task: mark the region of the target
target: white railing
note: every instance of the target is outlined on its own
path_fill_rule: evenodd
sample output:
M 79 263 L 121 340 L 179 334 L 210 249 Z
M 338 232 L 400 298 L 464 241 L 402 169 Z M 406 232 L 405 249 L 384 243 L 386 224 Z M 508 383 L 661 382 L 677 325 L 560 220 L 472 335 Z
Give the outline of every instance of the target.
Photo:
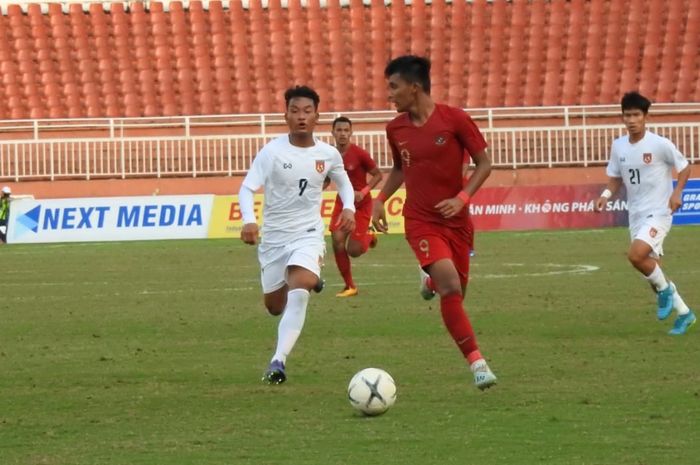
M 0 179 L 20 181 L 25 179 L 102 178 L 232 175 L 240 175 L 246 172 L 254 156 L 265 143 L 278 134 L 212 135 L 122 137 L 118 136 L 0 141 Z M 625 131 L 619 124 L 572 127 L 497 128 L 483 129 L 496 168 L 509 168 L 601 165 L 607 161 L 611 142 Z M 664 123 L 648 125 L 651 130 L 670 138 L 692 162 L 700 161 L 700 123 Z M 373 155 L 381 168 L 391 167 L 391 157 L 384 131 L 358 131 L 354 136 L 355 142 L 364 147 Z M 330 134 L 319 134 L 321 139 L 330 142 Z
M 140 134 L 144 131 L 167 131 L 169 135 L 214 134 L 224 129 L 231 133 L 238 133 L 266 135 L 286 131 L 283 113 L 267 114 L 249 114 L 135 118 L 113 118 L 0 120 L 0 140 L 9 138 L 13 135 L 34 140 L 59 137 L 85 137 L 85 133 L 92 133 L 96 136 L 127 137 Z M 514 107 L 494 108 L 470 108 L 466 110 L 481 128 L 513 127 L 559 127 L 582 126 L 619 122 L 620 105 L 592 105 L 588 106 Z M 398 114 L 392 110 L 373 111 L 321 112 L 319 123 L 328 125 L 338 116 L 348 116 L 355 124 L 374 125 L 378 131 Z M 676 122 L 700 121 L 700 103 L 654 104 L 650 113 L 653 118 Z

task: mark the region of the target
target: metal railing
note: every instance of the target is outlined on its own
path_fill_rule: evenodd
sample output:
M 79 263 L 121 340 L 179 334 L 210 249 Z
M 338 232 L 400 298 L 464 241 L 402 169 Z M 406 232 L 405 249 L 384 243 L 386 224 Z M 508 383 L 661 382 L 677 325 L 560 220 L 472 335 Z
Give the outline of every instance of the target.
M 0 141 L 0 179 L 11 180 L 48 179 L 53 180 L 71 178 L 75 179 L 184 176 L 240 175 L 246 172 L 259 148 L 282 132 L 274 134 L 257 134 L 168 136 L 164 135 L 126 137 L 114 134 L 103 137 L 63 138 Z M 620 125 L 597 125 L 590 126 L 505 128 L 486 128 L 483 132 L 489 144 L 494 166 L 498 168 L 509 168 L 601 165 L 607 162 L 611 142 L 625 131 Z M 661 123 L 649 125 L 649 129 L 672 140 L 683 154 L 694 162 L 700 160 L 700 123 Z M 392 166 L 391 156 L 384 131 L 357 131 L 354 136 L 355 142 L 369 151 L 382 169 Z M 330 133 L 319 133 L 319 139 L 331 142 Z
M 143 136 L 145 131 L 185 136 L 221 133 L 223 129 L 227 133 L 264 135 L 284 132 L 286 128 L 283 113 L 251 114 L 134 118 L 113 118 L 0 120 L 0 140 L 17 139 L 47 139 L 59 137 L 122 137 Z M 516 107 L 494 108 L 467 108 L 471 117 L 483 129 L 503 127 L 564 127 L 614 123 L 619 121 L 620 110 L 618 105 L 593 105 L 589 106 Z M 385 123 L 397 116 L 394 110 L 374 111 L 322 112 L 319 121 L 321 125 L 329 125 L 335 117 L 343 115 L 371 129 L 382 130 Z M 667 122 L 687 122 L 700 121 L 700 103 L 681 103 L 677 104 L 656 104 L 652 107 L 651 116 Z

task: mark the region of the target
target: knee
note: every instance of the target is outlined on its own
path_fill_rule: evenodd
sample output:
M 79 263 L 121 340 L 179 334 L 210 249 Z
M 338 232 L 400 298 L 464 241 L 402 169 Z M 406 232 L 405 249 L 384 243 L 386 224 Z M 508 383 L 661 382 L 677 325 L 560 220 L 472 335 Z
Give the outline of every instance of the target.
M 335 239 L 337 238 L 333 238 L 332 243 L 332 245 L 334 252 L 342 252 L 345 248 L 344 243 L 341 241 Z
M 458 278 L 453 280 L 449 280 L 443 283 L 435 283 L 436 291 L 441 297 L 445 297 L 451 295 L 463 295 L 463 288 L 461 283 Z
M 285 307 L 272 304 L 267 304 L 266 302 L 266 308 L 269 314 L 273 316 L 277 316 L 283 313 Z
M 632 265 L 638 265 L 643 262 L 643 261 L 646 257 L 642 256 L 638 251 L 634 250 L 629 250 L 627 254 L 627 257 L 629 261 Z
M 364 252 L 361 247 L 352 247 L 352 246 L 347 248 L 347 252 L 350 257 L 355 258 L 359 257 L 359 256 L 363 255 Z
M 284 309 L 287 303 L 277 298 L 267 298 L 267 296 L 264 300 L 264 304 L 269 314 L 273 316 L 277 316 L 283 313 Z

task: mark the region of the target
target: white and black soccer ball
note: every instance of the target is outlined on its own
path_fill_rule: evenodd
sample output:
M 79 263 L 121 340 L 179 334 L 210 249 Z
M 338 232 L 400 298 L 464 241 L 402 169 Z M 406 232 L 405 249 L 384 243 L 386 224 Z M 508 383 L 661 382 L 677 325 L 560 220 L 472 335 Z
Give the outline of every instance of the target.
M 376 368 L 365 368 L 354 375 L 348 386 L 348 397 L 352 406 L 366 415 L 372 416 L 379 415 L 385 412 L 395 403 L 397 391 L 395 383 L 393 379 L 386 371 Z

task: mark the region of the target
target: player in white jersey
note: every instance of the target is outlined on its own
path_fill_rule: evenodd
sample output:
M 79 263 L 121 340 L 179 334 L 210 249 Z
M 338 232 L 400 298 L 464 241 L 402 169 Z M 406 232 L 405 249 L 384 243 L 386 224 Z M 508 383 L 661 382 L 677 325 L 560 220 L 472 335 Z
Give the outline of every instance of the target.
M 602 211 L 611 196 L 624 184 L 626 190 L 629 215 L 629 226 L 632 242 L 628 252 L 628 259 L 635 268 L 643 274 L 657 294 L 657 316 L 660 321 L 666 319 L 675 307 L 678 315 L 669 334 L 682 335 L 695 323 L 696 317 L 682 299 L 675 285 L 666 278 L 660 267 L 660 258 L 663 254 L 663 241 L 671 229 L 672 215 L 682 204 L 682 192 L 690 176 L 690 164 L 671 141 L 646 130 L 646 121 L 651 101 L 636 92 L 631 92 L 624 95 L 621 102 L 622 116 L 628 135 L 616 139 L 612 145 L 610 158 L 606 172 L 609 178 L 607 186 L 596 202 L 596 210 Z M 673 188 L 673 169 L 678 172 L 677 186 Z
M 263 379 L 271 384 L 280 384 L 286 380 L 285 363 L 303 328 L 310 291 L 318 288 L 322 263 L 325 252 L 324 225 L 321 215 L 322 187 L 327 175 L 335 182 L 344 207 L 337 226 L 348 233 L 355 229 L 354 191 L 344 167 L 342 156 L 334 147 L 314 138 L 313 131 L 318 119 L 319 95 L 310 87 L 298 86 L 285 91 L 285 119 L 289 128 L 289 134 L 275 139 L 266 144 L 256 156 L 239 192 L 239 201 L 244 223 L 240 238 L 249 245 L 257 245 L 259 232 L 254 210 L 254 191 L 264 187 L 262 239 L 258 248 L 264 304 L 271 315 L 283 315 L 278 326 L 277 348 Z

